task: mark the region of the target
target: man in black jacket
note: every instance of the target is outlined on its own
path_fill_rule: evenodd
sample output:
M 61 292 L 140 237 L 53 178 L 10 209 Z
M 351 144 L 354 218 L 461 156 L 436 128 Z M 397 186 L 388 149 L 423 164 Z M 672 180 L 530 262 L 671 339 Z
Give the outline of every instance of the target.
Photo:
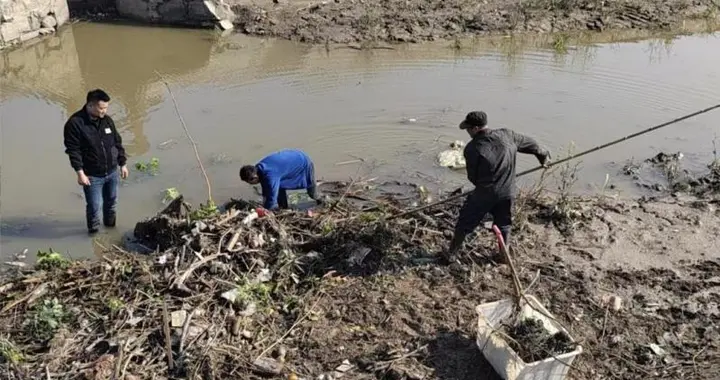
M 64 143 L 72 168 L 76 171 L 78 184 L 83 187 L 86 201 L 86 216 L 88 232 L 94 235 L 99 229 L 100 209 L 102 205 L 104 226 L 109 227 L 114 227 L 116 222 L 116 214 L 115 210 L 119 177 L 124 179 L 128 177 L 127 161 L 121 138 L 111 117 L 106 115 L 110 100 L 109 94 L 100 89 L 88 92 L 85 106 L 71 116 L 64 126 Z
M 445 258 L 450 261 L 454 260 L 457 253 L 461 248 L 467 235 L 480 225 L 487 213 L 492 214 L 494 223 L 501 230 L 504 241 L 508 246 L 512 224 L 512 208 L 515 195 L 516 159 L 517 152 L 535 155 L 541 165 L 545 166 L 549 159 L 549 152 L 543 149 L 531 138 L 507 129 L 488 129 L 487 114 L 481 111 L 469 112 L 459 128 L 466 130 L 472 139 L 466 146 L 464 150 L 468 180 L 475 185 L 475 189 L 467 198 L 461 210 L 455 229 L 454 236 Z

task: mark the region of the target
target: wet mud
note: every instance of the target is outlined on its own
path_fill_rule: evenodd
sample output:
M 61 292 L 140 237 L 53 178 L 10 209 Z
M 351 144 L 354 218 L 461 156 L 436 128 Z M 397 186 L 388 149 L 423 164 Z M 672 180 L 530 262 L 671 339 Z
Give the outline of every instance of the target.
M 669 2 L 639 1 L 610 2 L 606 1 L 578 0 L 551 1 L 547 0 L 507 1 L 432 0 L 428 1 L 406 0 L 334 0 L 314 3 L 308 6 L 297 6 L 292 3 L 267 7 L 242 5 L 234 7 L 237 17 L 236 23 L 240 31 L 253 35 L 272 36 L 312 43 L 419 42 L 489 34 L 566 32 L 575 31 L 602 31 L 608 29 L 672 29 L 688 19 L 701 20 L 714 24 L 718 19 L 718 6 L 710 1 L 678 0 Z

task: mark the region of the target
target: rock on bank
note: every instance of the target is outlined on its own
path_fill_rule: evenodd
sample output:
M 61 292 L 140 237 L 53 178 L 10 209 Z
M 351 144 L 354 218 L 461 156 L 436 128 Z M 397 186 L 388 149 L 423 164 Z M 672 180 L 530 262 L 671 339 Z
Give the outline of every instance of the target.
M 57 28 L 67 22 L 70 16 L 67 0 L 0 0 L 0 49 L 33 39 L 39 36 L 54 33 Z

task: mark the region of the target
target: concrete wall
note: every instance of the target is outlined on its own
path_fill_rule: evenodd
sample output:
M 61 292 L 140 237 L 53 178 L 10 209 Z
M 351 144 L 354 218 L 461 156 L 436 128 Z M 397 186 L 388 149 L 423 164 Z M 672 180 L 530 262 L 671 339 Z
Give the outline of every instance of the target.
M 68 6 L 70 10 L 71 17 L 75 18 L 88 16 L 96 18 L 101 18 L 100 15 L 107 17 L 117 17 L 116 0 L 67 0 Z
M 146 22 L 173 24 L 200 25 L 212 26 L 222 20 L 227 20 L 232 21 L 235 17 L 231 7 L 238 1 L 234 0 L 116 0 L 116 7 L 120 16 Z
M 88 15 L 93 18 L 112 17 L 119 17 L 149 23 L 156 23 L 198 26 L 213 26 L 223 20 L 232 21 L 235 16 L 231 8 L 235 5 L 251 0 L 67 0 L 73 16 L 81 16 Z
M 54 33 L 58 27 L 69 21 L 69 12 L 68 5 L 66 0 L 0 0 L 0 49 L 32 39 L 40 36 Z
M 74 17 L 90 16 L 92 18 L 118 17 L 151 23 L 213 27 L 217 25 L 224 29 L 230 29 L 235 18 L 232 6 L 245 3 L 249 0 L 0 0 L 0 49 L 30 40 L 37 37 L 54 33 L 58 27 L 68 22 L 71 11 Z

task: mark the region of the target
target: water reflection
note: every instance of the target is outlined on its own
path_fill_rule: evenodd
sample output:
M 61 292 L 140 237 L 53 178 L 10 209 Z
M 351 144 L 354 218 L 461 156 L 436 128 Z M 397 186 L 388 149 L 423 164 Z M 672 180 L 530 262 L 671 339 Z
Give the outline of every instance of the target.
M 60 239 L 72 236 L 78 236 L 87 235 L 87 229 L 80 223 L 64 220 L 55 219 L 50 216 L 24 217 L 10 216 L 12 217 L 4 217 L 0 223 L 0 234 L 4 240 L 10 240 L 18 238 L 27 239 Z
M 102 88 L 109 92 L 113 100 L 111 111 L 122 133 L 126 138 L 128 151 L 132 156 L 146 153 L 151 148 L 143 131 L 143 125 L 150 109 L 159 105 L 165 99 L 155 70 L 171 76 L 185 75 L 208 65 L 212 48 L 217 39 L 214 34 L 188 30 L 179 30 L 163 28 L 146 28 L 118 25 L 76 24 L 60 31 L 57 36 L 50 37 L 28 47 L 24 47 L 5 54 L 2 67 L 3 100 L 16 96 L 25 96 L 31 93 L 62 107 L 66 117 L 80 108 L 84 102 L 85 93 L 92 88 Z

